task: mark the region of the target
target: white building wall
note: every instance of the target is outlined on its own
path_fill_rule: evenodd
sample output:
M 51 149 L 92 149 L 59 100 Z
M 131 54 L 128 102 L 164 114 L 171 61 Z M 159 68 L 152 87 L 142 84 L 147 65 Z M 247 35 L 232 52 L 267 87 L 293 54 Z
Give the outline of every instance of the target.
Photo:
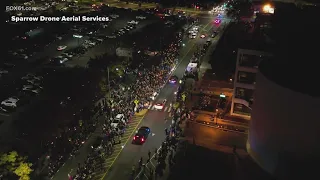
M 305 95 L 280 86 L 266 78 L 262 73 L 258 73 L 254 96 L 255 100 L 252 109 L 250 128 L 247 149 L 250 154 L 260 166 L 270 173 L 275 174 L 279 164 L 287 164 L 284 166 L 288 166 L 289 162 L 283 162 L 283 154 L 293 154 L 301 159 L 305 159 L 304 155 L 309 155 L 319 157 L 320 147 L 319 138 L 320 140 L 320 98 L 316 98 Z M 304 166 L 308 164 L 299 164 L 297 165 Z

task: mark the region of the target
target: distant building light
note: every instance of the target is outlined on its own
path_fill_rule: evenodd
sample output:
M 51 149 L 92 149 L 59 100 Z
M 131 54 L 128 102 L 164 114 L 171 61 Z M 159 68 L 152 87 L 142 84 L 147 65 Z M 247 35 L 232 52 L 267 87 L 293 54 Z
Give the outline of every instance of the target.
M 273 7 L 269 4 L 265 4 L 267 5 L 264 5 L 262 10 L 263 10 L 264 13 L 267 13 L 274 14 L 274 7 Z

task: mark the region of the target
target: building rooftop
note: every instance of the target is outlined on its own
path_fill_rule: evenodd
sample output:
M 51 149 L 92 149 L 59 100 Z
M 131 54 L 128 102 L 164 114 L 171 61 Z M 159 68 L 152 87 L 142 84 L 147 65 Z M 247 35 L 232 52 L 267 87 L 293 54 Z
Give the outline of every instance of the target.
M 312 62 L 312 64 L 308 63 L 304 64 L 303 59 L 300 59 L 300 62 L 289 62 L 288 60 L 296 61 L 295 57 L 283 57 L 279 56 L 272 60 L 262 61 L 259 66 L 260 72 L 266 76 L 269 79 L 282 86 L 304 94 L 306 94 L 315 97 L 320 97 L 319 79 L 318 78 L 319 76 L 313 66 L 315 66 Z
M 272 36 L 271 42 L 268 34 L 252 32 L 252 38 L 247 41 L 243 42 L 243 46 L 240 46 L 240 48 L 257 50 L 261 50 L 267 52 L 272 52 L 273 56 L 273 60 L 266 60 L 260 64 L 260 71 L 268 78 L 280 85 L 305 94 L 319 97 L 320 90 L 318 85 L 319 79 L 316 78 L 320 76 L 316 74 L 317 70 L 317 60 L 319 60 L 318 45 L 320 21 L 316 21 L 315 18 L 320 16 L 320 9 L 316 7 L 305 7 L 301 8 L 291 5 L 282 4 L 278 6 L 276 4 L 276 9 L 272 23 L 272 27 L 270 32 Z
M 265 76 L 278 84 L 291 89 L 295 91 L 318 97 L 320 91 L 318 83 L 319 81 L 317 73 L 318 69 L 317 65 L 319 58 L 319 46 L 317 46 L 319 37 L 320 27 L 319 21 L 313 19 L 320 16 L 320 10 L 314 7 L 290 9 L 290 11 L 285 11 L 286 7 L 282 7 L 276 15 L 273 29 L 275 34 L 276 42 L 274 49 L 274 60 L 265 61 L 260 64 L 260 70 Z

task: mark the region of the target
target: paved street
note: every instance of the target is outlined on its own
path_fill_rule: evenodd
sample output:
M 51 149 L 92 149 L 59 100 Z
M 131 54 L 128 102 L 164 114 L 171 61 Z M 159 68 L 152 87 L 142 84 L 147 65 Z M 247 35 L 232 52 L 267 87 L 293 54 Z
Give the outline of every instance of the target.
M 142 3 L 140 8 L 138 4 L 139 3 L 131 3 L 131 1 L 128 5 L 126 2 L 115 0 L 105 0 L 106 3 L 113 7 L 122 8 L 129 8 L 135 10 L 140 9 L 144 9 L 155 8 L 159 5 L 156 3 Z M 196 14 L 207 13 L 207 11 L 203 11 L 198 9 L 193 8 L 177 7 L 175 8 L 175 12 L 182 11 L 183 11 L 189 14 Z M 172 9 L 174 8 L 170 8 L 168 9 Z
M 146 161 L 148 152 L 150 149 L 154 153 L 155 148 L 159 148 L 165 137 L 164 129 L 168 127 L 172 123 L 169 121 L 165 122 L 165 117 L 167 117 L 170 111 L 171 111 L 169 105 L 174 96 L 174 91 L 177 91 L 178 85 L 167 84 L 161 91 L 157 99 L 167 99 L 168 101 L 166 105 L 162 111 L 154 110 L 151 105 L 149 110 L 146 114 L 144 118 L 139 126 L 148 126 L 151 130 L 152 135 L 147 140 L 145 144 L 141 145 L 137 145 L 131 144 L 131 140 L 134 136 L 130 136 L 128 142 L 119 154 L 116 159 L 112 160 L 113 162 L 108 163 L 113 165 L 111 166 L 108 165 L 107 171 L 99 177 L 102 179 L 126 180 L 130 177 L 131 169 L 132 165 L 137 165 L 139 158 L 143 157 Z M 185 42 L 186 46 L 182 48 L 180 54 L 180 58 L 181 62 L 177 67 L 173 74 L 179 76 L 177 77 L 182 77 L 186 67 L 188 65 L 189 61 L 193 54 L 196 50 L 196 45 L 206 42 L 199 37 L 191 40 L 189 39 Z M 202 26 L 200 33 L 205 30 L 207 31 L 214 27 L 211 20 L 207 18 L 199 19 Z

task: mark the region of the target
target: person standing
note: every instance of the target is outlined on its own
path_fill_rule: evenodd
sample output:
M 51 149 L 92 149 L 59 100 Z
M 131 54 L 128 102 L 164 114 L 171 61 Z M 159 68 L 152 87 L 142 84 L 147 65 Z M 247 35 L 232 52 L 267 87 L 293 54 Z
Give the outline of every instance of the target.
M 148 154 L 149 160 L 151 160 L 151 151 L 149 149 Z

